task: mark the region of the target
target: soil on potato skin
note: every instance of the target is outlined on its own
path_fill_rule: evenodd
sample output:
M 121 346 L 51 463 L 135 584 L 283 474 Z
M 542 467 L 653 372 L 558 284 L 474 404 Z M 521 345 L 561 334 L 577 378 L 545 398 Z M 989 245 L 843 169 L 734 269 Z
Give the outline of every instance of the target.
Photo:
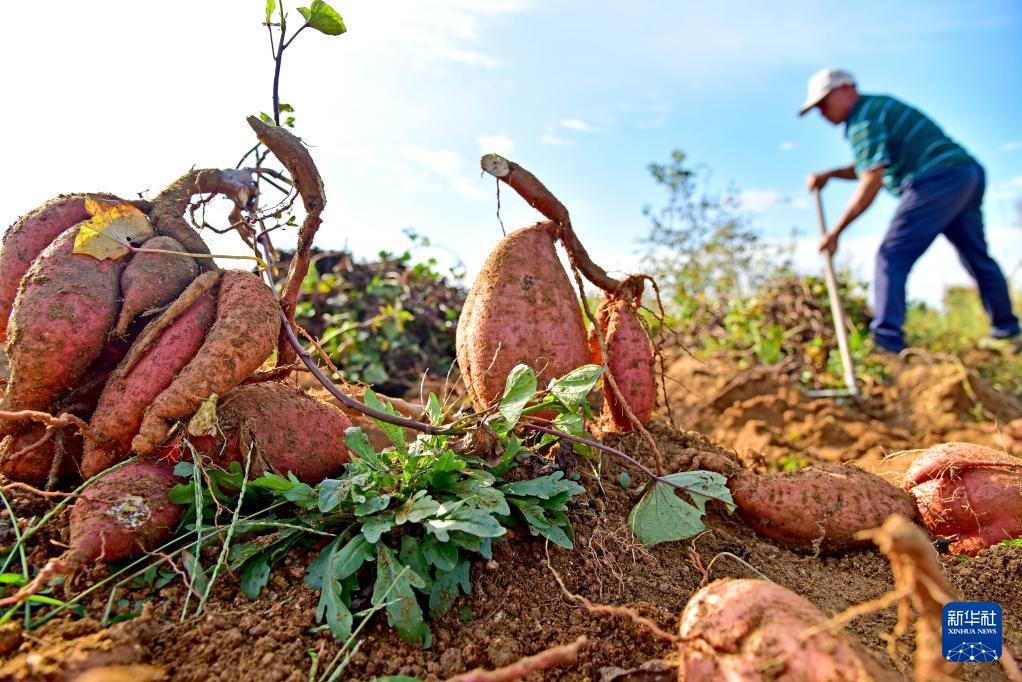
M 576 550 L 566 552 L 518 532 L 495 546 L 493 561 L 478 560 L 472 567 L 472 594 L 461 598 L 444 618 L 431 624 L 434 642 L 429 651 L 404 644 L 379 615 L 364 632 L 364 644 L 340 679 L 363 680 L 399 673 L 436 681 L 478 667 L 497 667 L 585 634 L 590 642 L 575 665 L 534 674 L 526 680 L 600 680 L 603 668 L 631 669 L 653 659 L 673 659 L 674 648 L 626 619 L 593 615 L 561 593 L 546 558 L 572 591 L 598 603 L 630 607 L 673 632 L 682 608 L 704 581 L 728 577 L 766 577 L 799 593 L 829 614 L 886 594 L 893 587 L 887 559 L 873 549 L 836 557 L 815 557 L 784 550 L 759 537 L 737 518 L 710 504 L 706 532 L 693 540 L 643 548 L 626 529 L 627 515 L 641 495 L 634 485 L 625 490 L 617 481 L 622 469 L 615 459 L 603 458 L 601 480 L 584 479 L 589 492 L 578 499 L 571 513 L 576 535 Z M 810 462 L 853 462 L 896 481 L 916 453 L 889 457 L 894 452 L 958 438 L 1010 450 L 1021 445 L 989 422 L 975 422 L 975 395 L 1000 424 L 1020 416 L 1012 399 L 989 390 L 973 377 L 965 390 L 959 367 L 929 366 L 895 370 L 891 386 L 868 391 L 865 410 L 846 407 L 831 399 L 810 400 L 793 385 L 766 372 L 744 372 L 684 358 L 671 365 L 669 392 L 676 424 L 710 434 L 674 429 L 660 416 L 651 430 L 671 471 L 690 469 L 701 452 L 737 455 L 746 466 L 761 471 L 782 469 L 794 457 Z M 204 617 L 179 620 L 185 595 L 183 582 L 177 579 L 154 595 L 128 591 L 117 597 L 145 603 L 143 616 L 103 630 L 99 624 L 109 593 L 100 589 L 86 605 L 88 618 L 58 618 L 27 634 L 13 623 L 0 627 L 0 680 L 73 680 L 73 670 L 113 663 L 148 666 L 174 680 L 308 680 L 313 651 L 322 669 L 339 648 L 327 632 L 312 632 L 318 594 L 303 583 L 305 569 L 319 547 L 293 550 L 275 569 L 261 598 L 251 602 L 240 592 L 235 575 L 221 575 Z M 998 545 L 969 560 L 941 557 L 949 579 L 966 601 L 995 601 L 1004 608 L 1004 645 L 1022 659 L 1022 551 Z M 912 635 L 900 639 L 896 661 L 888 657 L 884 636 L 894 628 L 897 616 L 891 608 L 853 620 L 846 630 L 888 666 L 911 674 Z M 29 563 L 40 566 L 66 542 L 66 513 L 32 543 Z M 648 446 L 638 434 L 610 435 L 605 442 L 651 463 Z M 20 519 L 43 513 L 51 504 L 15 491 L 12 502 Z M 966 680 L 1006 680 L 998 665 L 962 665 L 959 675 Z M 73 594 L 107 575 L 103 566 L 79 574 L 70 589 Z M 4 526 L 0 517 L 0 543 L 9 542 Z

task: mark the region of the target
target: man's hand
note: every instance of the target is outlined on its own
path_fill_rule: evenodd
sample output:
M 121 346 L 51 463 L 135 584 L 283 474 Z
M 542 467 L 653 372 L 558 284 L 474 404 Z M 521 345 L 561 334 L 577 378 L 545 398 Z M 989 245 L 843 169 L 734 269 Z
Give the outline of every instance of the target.
M 821 252 L 828 252 L 832 258 L 836 252 L 840 233 L 836 231 L 832 231 L 822 238 L 818 246 L 818 250 Z
M 812 173 L 807 176 L 807 189 L 811 192 L 815 190 L 822 190 L 832 176 L 831 176 L 830 172 L 825 171 L 820 173 Z

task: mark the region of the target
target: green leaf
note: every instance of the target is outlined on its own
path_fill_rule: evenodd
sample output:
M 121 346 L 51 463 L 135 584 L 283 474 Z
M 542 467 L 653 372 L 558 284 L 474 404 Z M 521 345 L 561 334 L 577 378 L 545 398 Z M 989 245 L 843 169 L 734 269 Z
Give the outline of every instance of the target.
M 458 563 L 459 554 L 459 550 L 457 546 L 448 542 L 441 542 L 431 535 L 427 534 L 422 538 L 421 545 L 422 553 L 427 562 L 434 566 L 440 571 L 452 571 Z
M 266 0 L 265 10 L 266 8 L 265 17 L 265 23 L 269 24 L 271 21 L 273 13 L 276 8 L 276 4 L 275 0 Z
M 580 438 L 585 437 L 585 423 L 582 415 L 575 413 L 564 413 L 557 415 L 553 421 L 553 428 L 567 434 Z
M 713 472 L 697 470 L 677 473 L 663 477 L 668 481 L 684 487 L 700 512 L 705 512 L 705 506 L 708 500 L 718 500 L 725 504 L 729 512 L 734 512 L 735 505 L 730 491 L 727 486 L 727 479 L 723 475 Z
M 563 479 L 563 472 L 557 471 L 552 474 L 525 481 L 519 481 L 499 487 L 505 494 L 526 497 L 537 497 L 543 499 L 550 499 L 562 493 L 579 494 L 585 490 L 582 486 L 572 481 Z
M 332 511 L 337 508 L 344 499 L 348 496 L 352 484 L 350 479 L 337 480 L 333 479 L 325 479 L 319 485 L 318 508 L 320 512 L 325 513 Z
M 588 394 L 602 375 L 604 370 L 600 365 L 590 364 L 575 369 L 551 383 L 550 390 L 557 399 L 572 411 L 576 410 L 585 401 Z
M 379 420 L 374 418 L 373 421 L 383 430 L 397 450 L 403 455 L 407 455 L 407 448 L 404 429 L 402 427 Z M 394 408 L 389 403 L 385 405 L 378 398 L 372 390 L 366 389 L 364 396 L 364 400 L 366 405 L 374 409 L 396 416 L 400 416 Z
M 631 476 L 626 471 L 622 471 L 619 476 L 619 482 L 620 486 L 624 489 L 628 489 L 631 484 Z
M 411 569 L 401 565 L 393 551 L 381 543 L 377 547 L 377 577 L 372 598 L 373 605 L 380 605 L 386 603 L 388 622 L 405 642 L 411 644 L 420 644 L 425 648 L 429 648 L 431 641 L 431 634 L 425 622 L 413 588 L 423 589 L 425 582 Z
M 263 587 L 268 584 L 271 568 L 266 556 L 262 555 L 257 555 L 243 564 L 241 568 L 240 586 L 244 594 L 251 600 L 257 599 Z
M 259 116 L 261 120 L 265 123 L 269 125 L 275 125 L 273 118 L 264 112 L 260 112 Z
M 291 104 L 281 103 L 279 105 L 279 112 L 286 112 L 293 113 L 294 109 Z
M 322 622 L 325 618 L 333 636 L 342 641 L 350 637 L 353 621 L 345 593 L 344 580 L 357 572 L 362 565 L 374 557 L 373 547 L 360 535 L 356 535 L 341 547 L 339 537 L 330 543 L 309 567 L 305 582 L 321 590 L 320 600 L 317 606 L 316 617 L 317 622 Z
M 347 31 L 342 18 L 331 6 L 321 0 L 313 0 L 309 8 L 299 7 L 298 11 L 306 20 L 309 27 L 328 35 L 341 35 Z
M 672 487 L 658 480 L 633 509 L 629 516 L 628 523 L 636 537 L 648 547 L 664 542 L 686 539 L 695 535 L 703 530 L 702 513 L 695 507 L 679 498 Z
M 367 436 L 360 427 L 349 427 L 345 432 L 344 442 L 356 455 L 371 462 L 378 460 L 377 454 L 370 443 Z
M 444 415 L 443 407 L 437 397 L 436 394 L 431 392 L 428 399 L 426 412 L 430 423 L 434 425 L 440 425 L 443 423 Z
M 464 479 L 456 484 L 454 491 L 461 498 L 469 501 L 469 503 L 487 511 L 499 515 L 508 515 L 510 511 L 503 492 L 493 487 L 490 482 L 473 479 Z
M 470 591 L 470 562 L 462 561 L 449 571 L 438 571 L 437 575 L 430 593 L 429 604 L 430 617 L 435 620 L 441 618 L 454 604 L 461 591 L 468 595 Z
M 194 468 L 194 463 L 187 461 L 181 461 L 174 465 L 173 474 L 174 476 L 187 478 L 192 476 Z
M 535 372 L 531 367 L 520 363 L 514 367 L 507 378 L 504 394 L 498 406 L 498 410 L 505 421 L 507 430 L 510 431 L 517 423 L 525 406 L 534 396 L 537 388 L 537 380 Z
M 482 538 L 503 536 L 507 531 L 489 512 L 467 506 L 461 506 L 440 518 L 434 518 L 429 520 L 424 524 L 429 532 L 433 533 L 441 542 L 445 542 L 450 538 L 449 533 L 453 531 L 461 531 Z M 442 507 L 440 513 L 443 514 Z
M 296 486 L 294 482 L 276 474 L 270 473 L 264 473 L 262 476 L 251 481 L 247 485 L 248 487 L 266 489 L 281 492 L 289 490 Z
M 363 521 L 361 532 L 369 543 L 376 544 L 382 535 L 392 529 L 396 523 L 393 512 L 385 514 L 379 514 L 369 517 Z
M 417 523 L 436 514 L 442 505 L 426 494 L 426 491 L 420 490 L 400 507 L 395 510 L 395 521 L 396 525 L 401 525 L 407 522 Z
M 386 509 L 392 497 L 387 494 L 382 494 L 370 498 L 355 507 L 354 511 L 357 516 L 370 516 Z

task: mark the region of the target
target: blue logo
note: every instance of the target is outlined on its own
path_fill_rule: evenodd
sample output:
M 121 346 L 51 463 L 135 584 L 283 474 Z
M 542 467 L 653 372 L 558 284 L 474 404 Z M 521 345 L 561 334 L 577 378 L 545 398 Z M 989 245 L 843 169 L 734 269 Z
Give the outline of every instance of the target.
M 952 662 L 995 662 L 1000 658 L 1002 651 L 1002 609 L 999 604 L 992 602 L 950 602 L 943 607 L 942 640 L 943 655 L 945 659 Z

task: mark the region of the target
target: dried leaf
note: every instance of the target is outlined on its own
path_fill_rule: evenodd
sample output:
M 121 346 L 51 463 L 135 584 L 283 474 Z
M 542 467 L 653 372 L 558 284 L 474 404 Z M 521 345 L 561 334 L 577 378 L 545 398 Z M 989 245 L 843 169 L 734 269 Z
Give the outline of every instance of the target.
M 214 436 L 217 432 L 217 408 L 218 396 L 216 393 L 212 393 L 209 398 L 204 401 L 189 422 L 187 427 L 188 433 L 194 436 Z
M 121 258 L 131 253 L 131 246 L 139 244 L 156 234 L 145 213 L 130 204 L 123 202 L 99 200 L 86 198 L 86 209 L 92 216 L 89 220 L 82 223 L 75 240 L 74 253 L 90 255 L 99 260 Z

